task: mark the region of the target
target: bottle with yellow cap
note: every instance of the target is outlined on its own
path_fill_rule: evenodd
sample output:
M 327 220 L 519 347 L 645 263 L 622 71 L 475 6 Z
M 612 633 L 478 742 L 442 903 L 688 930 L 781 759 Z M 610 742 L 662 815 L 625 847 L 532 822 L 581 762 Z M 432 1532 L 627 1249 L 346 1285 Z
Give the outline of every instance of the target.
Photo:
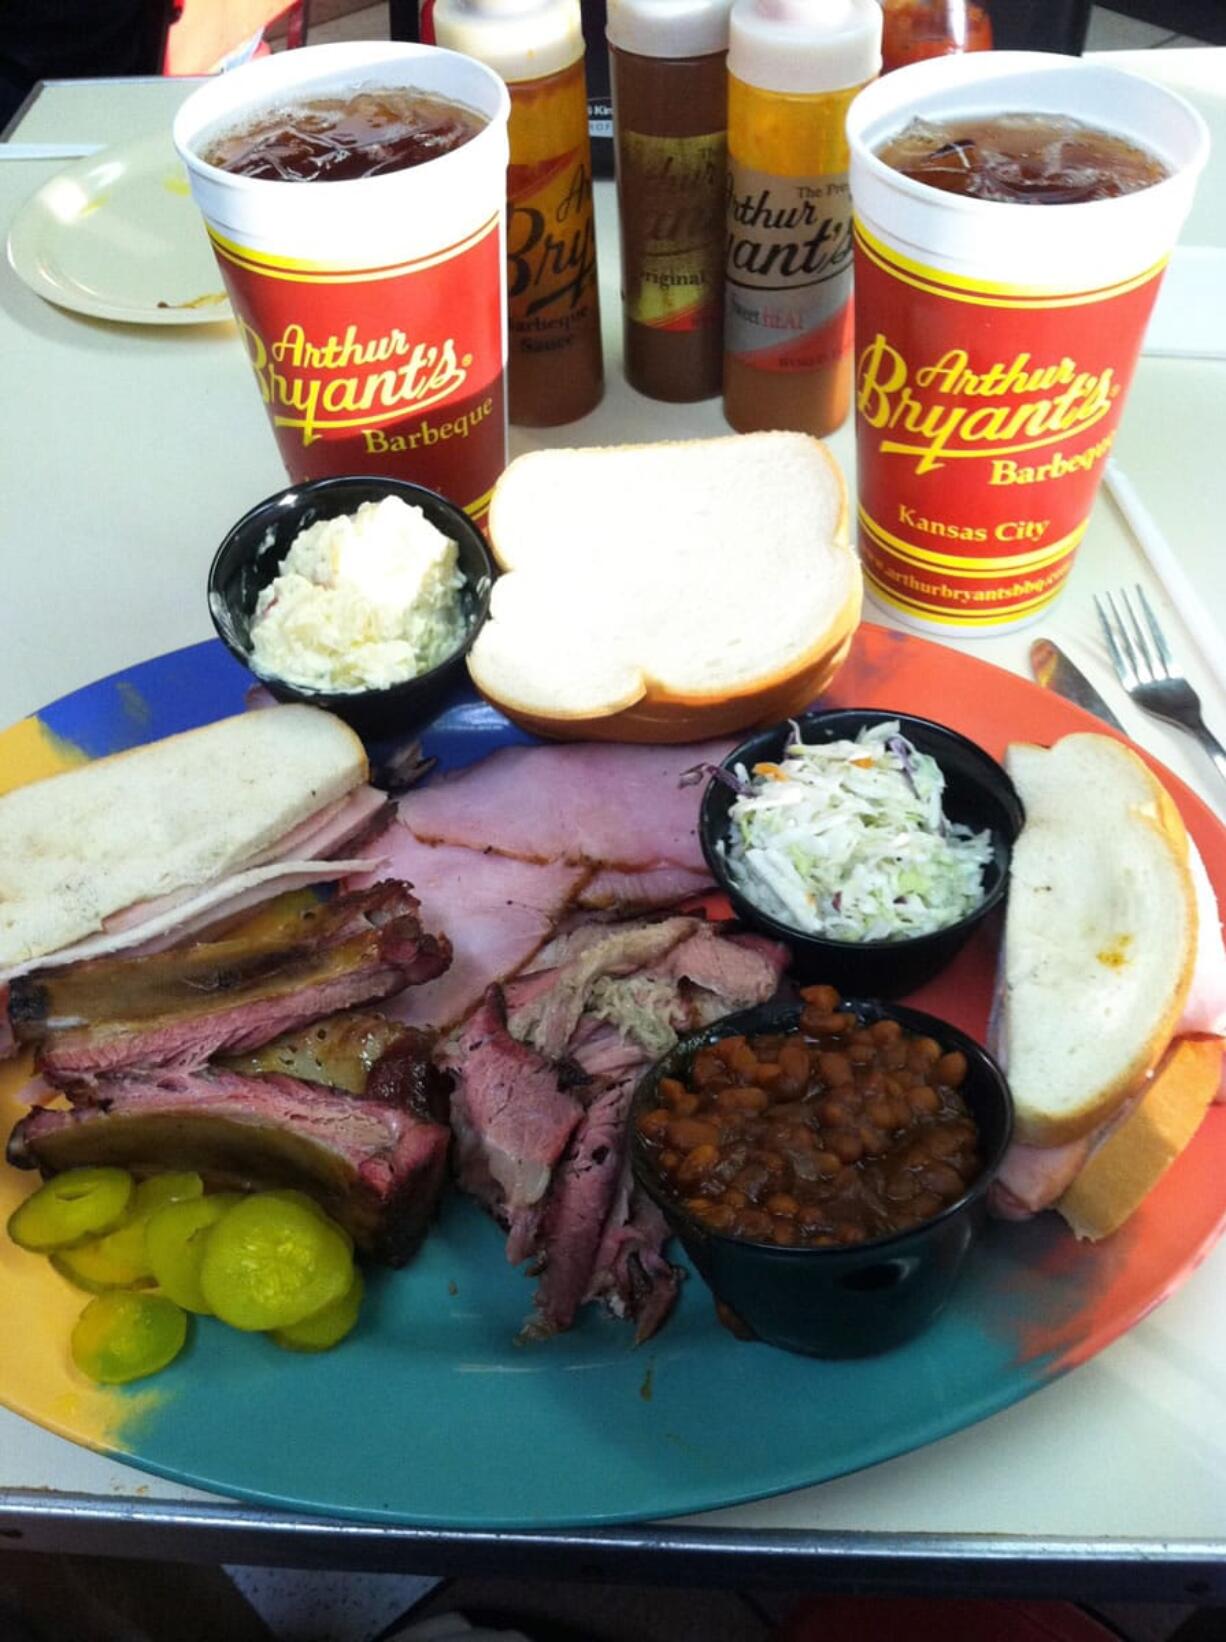
M 851 290 L 852 248 L 845 114 L 856 93 L 880 71 L 882 16 L 879 0 L 736 0 L 731 13 L 728 65 L 728 193 L 724 376 L 724 413 L 736 430 L 785 429 L 825 436 L 845 421 L 850 405 L 852 327 Z
M 507 250 L 509 418 L 515 424 L 543 427 L 571 422 L 594 408 L 604 391 L 583 38 L 579 0 L 438 0 L 433 11 L 436 43 L 479 59 L 502 76 L 510 93 Z

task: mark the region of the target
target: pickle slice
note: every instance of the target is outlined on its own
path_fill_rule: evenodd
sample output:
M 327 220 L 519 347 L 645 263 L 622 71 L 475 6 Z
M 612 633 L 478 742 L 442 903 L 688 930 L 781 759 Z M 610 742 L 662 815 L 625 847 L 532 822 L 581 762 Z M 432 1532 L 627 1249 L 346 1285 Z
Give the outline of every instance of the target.
M 151 1215 L 146 1230 L 146 1246 L 151 1270 L 162 1292 L 172 1301 L 190 1312 L 209 1315 L 212 1309 L 201 1288 L 200 1272 L 209 1235 L 224 1216 L 244 1200 L 238 1193 L 218 1193 L 169 1203 Z
M 86 1307 L 74 1327 L 71 1339 L 71 1353 L 75 1365 L 90 1378 L 105 1384 L 122 1383 L 158 1372 L 177 1356 L 186 1341 L 187 1314 L 168 1299 L 155 1295 L 116 1289 L 95 1298 Z
M 79 1287 L 95 1294 L 112 1288 L 131 1287 L 153 1279 L 146 1245 L 146 1218 L 133 1218 L 104 1236 L 69 1248 L 51 1252 L 51 1264 L 63 1275 Z
M 248 1197 L 221 1220 L 209 1235 L 199 1276 L 204 1297 L 216 1315 L 231 1326 L 246 1331 L 282 1329 L 312 1315 L 343 1296 L 352 1284 L 354 1272 L 352 1254 L 343 1233 L 309 1207 L 271 1192 Z
M 70 1281 L 89 1292 L 100 1293 L 115 1287 L 152 1286 L 153 1272 L 147 1249 L 146 1232 L 149 1220 L 159 1208 L 169 1203 L 199 1197 L 203 1192 L 203 1179 L 194 1172 L 158 1174 L 136 1184 L 125 1219 L 113 1230 L 103 1236 L 51 1253 L 51 1264 Z
M 204 1193 L 204 1184 L 201 1176 L 194 1171 L 178 1171 L 153 1175 L 137 1183 L 132 1207 L 134 1213 L 148 1218 L 160 1208 L 169 1203 L 200 1198 Z
M 38 1253 L 65 1248 L 113 1229 L 125 1216 L 133 1194 L 133 1178 L 123 1169 L 108 1167 L 84 1167 L 65 1171 L 48 1180 L 13 1212 L 8 1221 L 8 1235 L 21 1247 Z
M 352 1253 L 354 1240 L 348 1230 L 331 1217 L 318 1201 L 302 1190 L 295 1188 L 276 1188 L 259 1194 L 268 1199 L 300 1204 L 343 1237 Z
M 282 1348 L 299 1352 L 321 1352 L 332 1348 L 349 1334 L 357 1322 L 364 1293 L 362 1274 L 355 1269 L 351 1287 L 337 1300 L 298 1322 L 273 1331 L 271 1338 Z

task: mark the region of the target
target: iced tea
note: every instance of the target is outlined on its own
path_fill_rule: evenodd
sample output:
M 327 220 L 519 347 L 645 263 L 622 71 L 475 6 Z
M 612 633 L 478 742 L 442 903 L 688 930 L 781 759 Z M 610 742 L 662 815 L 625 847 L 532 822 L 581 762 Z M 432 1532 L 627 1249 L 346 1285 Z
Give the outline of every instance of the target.
M 998 115 L 942 119 L 915 118 L 876 150 L 881 160 L 907 177 L 946 192 L 1002 203 L 1050 205 L 1091 202 L 1132 193 L 1166 179 L 1169 170 L 1154 155 L 1124 138 L 1073 119 L 1049 114 L 1006 113 Z

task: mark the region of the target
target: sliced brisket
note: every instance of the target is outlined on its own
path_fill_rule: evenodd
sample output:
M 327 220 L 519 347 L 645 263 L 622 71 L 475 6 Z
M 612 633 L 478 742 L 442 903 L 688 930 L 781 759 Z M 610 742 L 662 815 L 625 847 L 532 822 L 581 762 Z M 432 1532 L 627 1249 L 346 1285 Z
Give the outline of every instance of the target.
M 509 1231 L 508 1259 L 533 1257 L 540 1279 L 526 1336 L 542 1336 L 568 1328 L 585 1299 L 599 1300 L 635 1323 L 638 1340 L 649 1337 L 669 1313 L 678 1293 L 679 1272 L 663 1255 L 668 1229 L 655 1207 L 632 1186 L 627 1159 L 628 1115 L 638 1077 L 685 1031 L 738 1008 L 766 1001 L 774 994 L 787 959 L 786 949 L 773 943 L 727 935 L 698 917 L 678 917 L 573 925 L 540 952 L 540 967 L 508 982 L 504 1001 L 495 993 L 443 1055 L 459 1080 L 453 1110 L 462 1185 L 493 1209 Z M 507 1212 L 506 1181 L 518 1188 L 518 1210 Z
M 535 1050 L 516 1041 L 507 1030 L 503 999 L 493 987 L 456 1040 L 439 1055 L 440 1064 L 455 1077 L 450 1113 L 456 1148 L 456 1172 L 460 1185 L 491 1211 L 508 1232 L 507 1259 L 516 1264 L 535 1250 L 543 1205 L 555 1169 L 584 1113 L 578 1101 L 561 1086 L 558 1068 Z
M 524 1331 L 531 1335 L 546 1335 L 570 1328 L 587 1292 L 601 1239 L 621 1179 L 626 1141 L 626 1120 L 635 1085 L 632 1079 L 607 1087 L 593 1100 L 555 1177 L 539 1234 L 539 1244 L 546 1254 L 545 1266 L 534 1296 L 536 1315 Z
M 663 1251 L 671 1233 L 661 1213 L 631 1179 L 628 1162 L 602 1235 L 584 1299 L 603 1302 L 618 1316 L 636 1321 L 636 1345 L 650 1338 L 666 1320 L 676 1301 L 684 1272 L 666 1259 Z

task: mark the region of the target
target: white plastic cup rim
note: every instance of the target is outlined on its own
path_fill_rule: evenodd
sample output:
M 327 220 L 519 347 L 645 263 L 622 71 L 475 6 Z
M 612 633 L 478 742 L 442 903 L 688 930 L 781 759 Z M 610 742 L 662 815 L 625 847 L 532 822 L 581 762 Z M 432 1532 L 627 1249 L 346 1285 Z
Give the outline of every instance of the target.
M 456 242 L 504 203 L 510 100 L 506 85 L 482 63 L 454 52 L 413 42 L 352 42 L 304 48 L 255 61 L 209 81 L 185 100 L 173 123 L 174 144 L 188 171 L 193 195 L 207 222 L 223 236 L 252 249 L 361 267 L 383 258 L 421 254 Z M 317 186 L 242 175 L 211 165 L 199 151 L 210 139 L 256 114 L 293 101 L 358 89 L 363 86 L 401 86 L 465 106 L 488 122 L 473 137 L 446 153 L 415 166 Z
M 1134 74 L 1079 58 L 1032 52 L 986 52 L 936 58 L 897 70 L 866 87 L 853 102 L 847 116 L 853 207 L 864 222 L 899 248 L 935 265 L 970 274 L 1059 289 L 1127 275 L 1157 261 L 1170 250 L 1190 206 L 1197 179 L 1209 155 L 1209 134 L 1203 118 L 1181 96 Z M 1125 196 L 1037 210 L 1033 205 L 983 200 L 933 189 L 889 167 L 875 150 L 914 117 L 1047 112 L 1075 118 L 1146 147 L 1170 168 L 1170 176 Z
M 465 103 L 488 122 L 468 143 L 410 169 L 430 172 L 435 179 L 465 151 L 496 140 L 511 108 L 506 84 L 483 64 L 456 52 L 416 42 L 349 42 L 341 44 L 311 46 L 253 61 L 209 81 L 186 99 L 173 121 L 173 140 L 182 160 L 191 169 L 209 177 L 215 184 L 240 191 L 273 189 L 287 186 L 277 179 L 251 177 L 210 165 L 199 152 L 200 140 L 225 131 L 228 122 L 276 105 L 279 98 L 321 95 L 353 87 L 356 73 L 390 71 L 411 62 L 434 65 L 486 87 L 488 107 Z M 374 176 L 327 184 L 332 189 L 384 190 L 401 173 L 393 171 Z M 443 86 L 414 84 L 413 89 L 447 96 Z M 452 91 L 452 99 L 463 104 L 464 99 Z

